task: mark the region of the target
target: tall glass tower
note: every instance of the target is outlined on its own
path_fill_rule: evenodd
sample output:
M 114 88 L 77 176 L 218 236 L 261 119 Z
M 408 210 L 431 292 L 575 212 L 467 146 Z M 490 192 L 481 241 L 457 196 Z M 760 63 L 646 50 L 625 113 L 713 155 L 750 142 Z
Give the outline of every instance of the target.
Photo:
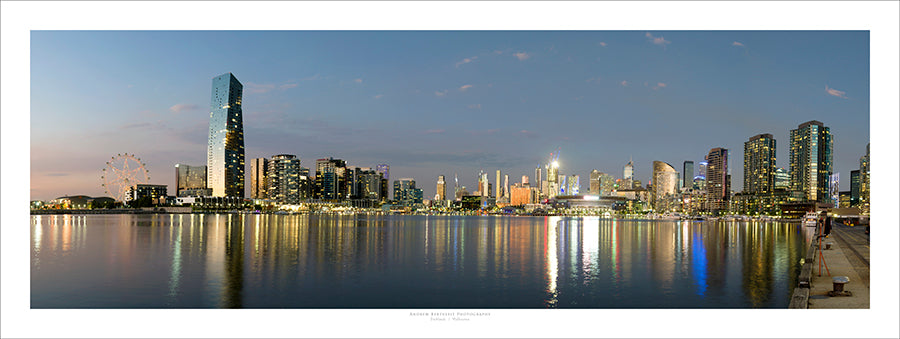
M 757 134 L 744 143 L 743 192 L 762 195 L 773 194 L 775 186 L 776 156 L 776 142 L 771 133 Z
M 791 186 L 793 191 L 798 192 L 808 201 L 815 201 L 827 203 L 831 202 L 829 195 L 829 179 L 832 174 L 832 136 L 829 128 L 824 126 L 822 122 L 813 120 L 800 124 L 797 129 L 790 130 L 791 143 L 790 148 L 790 164 Z
M 212 196 L 244 197 L 244 166 L 245 156 L 241 106 L 242 100 L 242 85 L 230 72 L 215 77 L 212 81 L 207 167 L 207 185 L 212 191 Z

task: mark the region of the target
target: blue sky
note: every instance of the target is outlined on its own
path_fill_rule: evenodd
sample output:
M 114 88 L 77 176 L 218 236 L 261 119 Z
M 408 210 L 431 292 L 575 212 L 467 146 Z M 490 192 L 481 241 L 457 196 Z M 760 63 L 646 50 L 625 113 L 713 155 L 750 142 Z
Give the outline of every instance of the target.
M 683 160 L 700 161 L 711 147 L 731 149 L 732 185 L 737 192 L 742 188 L 743 143 L 758 133 L 772 133 L 778 142 L 778 166 L 788 168 L 789 130 L 808 120 L 821 120 L 833 132 L 835 169 L 841 175 L 841 190 L 849 190 L 849 171 L 856 169 L 869 139 L 869 32 L 815 31 L 364 31 L 245 31 L 33 31 L 31 37 L 31 198 L 45 200 L 68 194 L 103 195 L 99 175 L 109 156 L 124 152 L 135 153 L 147 163 L 153 183 L 174 186 L 174 163 L 205 164 L 211 78 L 230 71 L 244 84 L 243 108 L 247 159 L 286 153 L 300 155 L 303 167 L 314 167 L 314 159 L 333 156 L 361 168 L 383 163 L 391 164 L 391 178 L 414 177 L 428 198 L 434 197 L 436 176 L 459 174 L 460 184 L 474 189 L 477 172 L 502 170 L 515 183 L 560 147 L 561 173 L 581 175 L 583 190 L 587 190 L 587 175 L 593 168 L 621 177 L 624 164 L 633 156 L 637 178 L 646 184 L 653 160 L 666 161 L 680 170 Z

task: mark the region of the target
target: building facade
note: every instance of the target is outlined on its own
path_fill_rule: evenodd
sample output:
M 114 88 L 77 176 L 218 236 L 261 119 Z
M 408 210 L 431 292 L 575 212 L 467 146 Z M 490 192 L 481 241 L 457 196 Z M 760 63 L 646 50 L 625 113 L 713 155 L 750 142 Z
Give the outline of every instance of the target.
M 250 183 L 249 181 L 250 197 L 253 199 L 267 199 L 268 195 L 268 165 L 269 159 L 265 158 L 255 158 L 250 160 Z
M 193 166 L 182 164 L 175 164 L 176 178 L 176 196 L 190 196 L 189 194 L 196 192 L 199 190 L 205 190 L 207 187 L 207 166 Z
M 675 168 L 669 164 L 661 161 L 653 161 L 652 186 L 650 194 L 650 203 L 652 208 L 659 213 L 674 211 L 676 207 L 678 188 L 679 175 Z
M 244 183 L 245 157 L 242 117 L 242 84 L 229 72 L 213 78 L 212 83 L 207 161 L 207 182 L 208 188 L 212 189 L 212 196 L 221 197 L 244 197 Z
M 268 163 L 267 184 L 267 198 L 282 204 L 299 204 L 302 198 L 301 191 L 301 180 L 300 175 L 301 169 L 300 162 L 302 160 L 294 155 L 286 154 L 274 155 Z
M 684 161 L 683 165 L 682 180 L 682 188 L 693 188 L 694 170 L 694 161 Z
M 867 215 L 870 213 L 870 161 L 869 144 L 866 145 L 866 154 L 860 158 L 860 163 L 859 174 L 860 178 L 859 189 L 859 207 L 862 214 Z
M 446 200 L 446 189 L 445 178 L 443 175 L 439 175 L 438 178 L 436 188 L 436 195 L 435 199 L 441 201 Z
M 818 121 L 813 120 L 800 124 L 797 129 L 791 129 L 790 134 L 791 142 L 790 159 L 791 189 L 796 192 L 800 192 L 801 197 L 807 201 L 830 203 L 829 188 L 829 178 L 832 174 L 832 138 L 829 127 Z
M 730 177 L 728 174 L 728 150 L 724 148 L 712 148 L 706 157 L 707 167 L 706 172 L 707 210 L 714 213 L 723 212 L 727 212 L 729 206 L 730 188 Z
M 395 180 L 393 184 L 394 188 L 394 199 L 398 205 L 407 206 L 412 206 L 422 204 L 423 197 L 423 193 L 421 189 L 416 188 L 415 180 L 410 178 L 400 178 L 402 179 Z
M 330 158 L 317 159 L 316 164 L 316 172 L 315 176 L 316 186 L 315 198 L 325 200 L 339 200 L 346 199 L 350 193 L 349 187 L 348 172 L 345 160 Z

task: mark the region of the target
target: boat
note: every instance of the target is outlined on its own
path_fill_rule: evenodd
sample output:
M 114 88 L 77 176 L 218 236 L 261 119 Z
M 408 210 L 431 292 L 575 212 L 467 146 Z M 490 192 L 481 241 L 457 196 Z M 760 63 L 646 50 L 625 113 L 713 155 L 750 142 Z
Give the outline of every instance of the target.
M 814 212 L 808 212 L 804 217 L 802 222 L 804 226 L 813 227 L 817 226 L 818 218 L 818 213 Z

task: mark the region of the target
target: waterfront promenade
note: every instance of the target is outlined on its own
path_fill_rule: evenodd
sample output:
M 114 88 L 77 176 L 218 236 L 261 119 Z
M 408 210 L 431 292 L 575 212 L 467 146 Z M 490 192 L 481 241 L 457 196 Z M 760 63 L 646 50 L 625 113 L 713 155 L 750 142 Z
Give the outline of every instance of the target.
M 869 238 L 865 231 L 865 226 L 850 227 L 841 225 L 835 225 L 830 236 L 822 240 L 823 248 L 821 252 L 827 264 L 828 270 L 822 267 L 820 276 L 818 259 L 814 262 L 810 282 L 808 308 L 815 309 L 870 309 L 869 278 L 869 257 L 870 249 Z M 853 295 L 847 296 L 829 296 L 829 292 L 833 290 L 832 277 L 845 276 L 849 278 L 849 283 L 844 285 L 844 291 L 849 291 Z M 824 249 L 826 243 L 831 243 L 831 249 Z

